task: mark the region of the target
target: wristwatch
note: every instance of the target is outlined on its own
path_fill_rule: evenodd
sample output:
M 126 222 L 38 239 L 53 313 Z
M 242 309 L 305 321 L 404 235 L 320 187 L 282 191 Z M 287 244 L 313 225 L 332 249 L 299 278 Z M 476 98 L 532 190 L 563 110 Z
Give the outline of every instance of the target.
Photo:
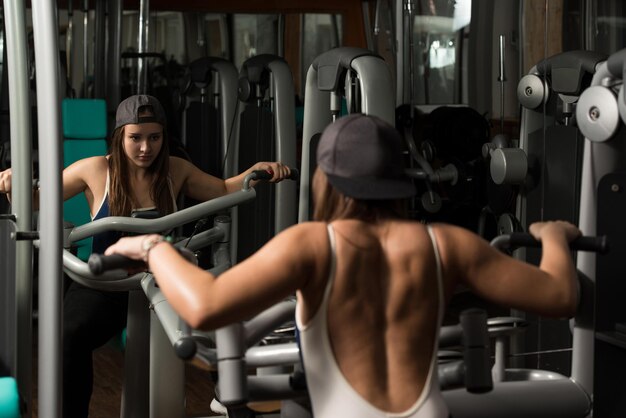
M 168 236 L 159 235 L 155 235 L 150 237 L 143 240 L 142 244 L 143 258 L 144 262 L 148 263 L 148 256 L 153 247 L 162 242 L 171 242 L 171 238 Z

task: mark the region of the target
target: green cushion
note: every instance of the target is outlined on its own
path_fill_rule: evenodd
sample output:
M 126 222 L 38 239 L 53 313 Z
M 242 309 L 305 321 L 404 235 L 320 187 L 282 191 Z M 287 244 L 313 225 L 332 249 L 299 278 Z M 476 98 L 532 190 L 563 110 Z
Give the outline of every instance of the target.
M 106 155 L 107 149 L 105 140 L 88 140 L 66 139 L 64 142 L 64 168 L 76 161 L 84 158 L 101 155 Z M 91 220 L 87 201 L 83 193 L 82 193 L 68 200 L 64 204 L 64 219 L 72 223 L 76 226 L 81 225 Z
M 66 167 L 77 160 L 88 157 L 106 154 L 107 148 L 105 140 L 83 140 L 71 139 L 64 141 L 64 166 Z M 63 217 L 65 221 L 71 222 L 75 226 L 79 226 L 91 221 L 89 205 L 83 192 L 63 202 Z M 78 247 L 78 256 L 81 260 L 86 261 L 91 253 L 91 249 L 92 237 L 75 243 Z
M 106 102 L 101 99 L 64 99 L 62 103 L 63 131 L 65 138 L 89 139 L 104 139 L 107 135 L 107 121 Z
M 106 104 L 104 100 L 98 99 L 63 99 L 63 129 L 65 138 L 64 143 L 64 168 L 78 160 L 89 157 L 107 154 L 106 131 Z M 77 227 L 91 221 L 89 207 L 83 192 L 64 202 L 64 220 L 70 222 Z M 76 243 L 79 259 L 86 261 L 91 253 L 92 237 Z
M 16 382 L 12 377 L 2 377 L 0 380 L 0 417 L 7 418 L 20 418 L 21 416 L 19 407 L 20 403 L 18 389 Z

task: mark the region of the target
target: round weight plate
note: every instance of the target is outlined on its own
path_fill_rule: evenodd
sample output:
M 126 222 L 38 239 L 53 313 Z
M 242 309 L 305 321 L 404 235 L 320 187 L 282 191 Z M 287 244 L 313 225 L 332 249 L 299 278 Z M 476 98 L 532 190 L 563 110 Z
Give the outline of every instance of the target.
M 612 137 L 616 131 L 620 120 L 618 106 L 615 95 L 610 90 L 605 87 L 599 86 L 593 86 L 586 89 L 581 95 L 576 110 L 576 118 L 580 130 L 587 139 L 596 142 L 602 142 L 606 141 Z
M 519 148 L 498 148 L 491 153 L 490 170 L 491 177 L 496 184 L 521 184 L 525 180 L 528 167 L 527 157 L 525 152 Z
M 517 91 L 518 99 L 521 105 L 529 109 L 534 109 L 540 106 L 545 101 L 548 99 L 548 88 L 547 90 L 541 78 L 532 74 L 530 74 L 523 77 L 518 84 Z
M 498 233 L 501 235 L 514 233 L 519 231 L 519 226 L 518 228 L 519 223 L 513 215 L 509 213 L 503 213 L 498 219 Z

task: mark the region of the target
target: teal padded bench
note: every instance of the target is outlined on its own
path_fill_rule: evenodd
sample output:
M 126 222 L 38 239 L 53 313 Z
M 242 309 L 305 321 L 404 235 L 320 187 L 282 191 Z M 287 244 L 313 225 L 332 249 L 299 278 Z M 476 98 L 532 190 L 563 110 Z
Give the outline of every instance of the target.
M 105 100 L 99 99 L 67 99 L 62 100 L 62 112 L 64 144 L 64 167 L 71 165 L 74 161 L 93 156 L 107 155 L 107 113 Z M 70 222 L 77 227 L 91 221 L 90 212 L 84 192 L 64 202 L 64 220 Z M 77 247 L 77 255 L 81 260 L 86 261 L 91 253 L 91 237 L 76 243 Z

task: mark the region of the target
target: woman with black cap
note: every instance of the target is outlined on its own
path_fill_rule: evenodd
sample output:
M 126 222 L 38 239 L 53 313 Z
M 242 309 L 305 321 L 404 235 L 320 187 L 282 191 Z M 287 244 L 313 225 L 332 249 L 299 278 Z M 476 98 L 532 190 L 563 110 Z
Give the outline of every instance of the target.
M 576 274 L 567 243 L 579 235 L 578 228 L 566 222 L 545 222 L 531 225 L 530 232 L 543 242 L 543 257 L 539 268 L 499 253 L 480 237 L 464 229 L 443 224 L 427 225 L 403 219 L 403 200 L 416 192 L 413 185 L 403 174 L 402 140 L 394 128 L 374 116 L 351 115 L 334 122 L 322 134 L 317 153 L 318 166 L 313 179 L 314 212 L 315 222 L 302 223 L 283 231 L 252 256 L 224 273 L 220 280 L 184 260 L 173 247 L 154 235 L 124 238 L 107 250 L 106 254 L 118 253 L 147 263 L 169 302 L 193 328 L 212 329 L 247 318 L 296 292 L 298 300 L 296 322 L 300 333 L 301 349 L 314 416 L 318 418 L 346 416 L 371 417 L 448 417 L 448 411 L 439 391 L 436 362 L 439 330 L 446 305 L 458 284 L 464 284 L 485 298 L 499 304 L 551 316 L 572 315 L 577 303 Z
M 108 155 L 81 159 L 63 170 L 63 195 L 64 201 L 84 191 L 90 209 L 92 221 L 109 216 L 130 216 L 132 211 L 151 209 L 163 215 L 176 211 L 176 198 L 181 193 L 197 201 L 206 201 L 241 189 L 245 175 L 254 170 L 266 170 L 273 173 L 272 182 L 278 182 L 290 175 L 289 167 L 277 162 L 259 162 L 241 174 L 225 180 L 209 175 L 186 160 L 169 155 L 165 113 L 159 101 L 150 95 L 133 95 L 121 102 L 118 107 Z M 104 344 L 123 330 L 126 323 L 128 296 L 127 292 L 106 292 L 88 288 L 72 281 L 64 297 L 63 328 L 64 333 L 63 348 L 64 418 L 88 417 L 93 378 L 92 351 Z M 101 253 L 120 238 L 120 233 L 106 232 L 93 237 L 92 252 Z M 0 172 L 0 193 L 11 193 L 11 169 Z

